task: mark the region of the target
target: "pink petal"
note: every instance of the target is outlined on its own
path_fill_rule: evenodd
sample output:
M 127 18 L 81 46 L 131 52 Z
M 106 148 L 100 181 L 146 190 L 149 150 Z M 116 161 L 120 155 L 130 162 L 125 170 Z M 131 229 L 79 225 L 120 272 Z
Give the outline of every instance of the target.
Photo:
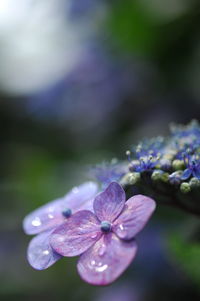
M 146 224 L 149 219 L 154 211 L 156 206 L 156 204 L 154 200 L 148 197 L 141 195 L 137 195 L 132 197 L 125 203 L 125 207 L 123 211 L 119 217 L 117 218 L 113 224 L 112 230 L 122 239 L 128 240 L 134 238 L 137 233 L 141 231 Z
M 88 249 L 92 245 L 101 237 L 102 233 L 101 233 L 99 221 L 93 213 L 89 211 L 84 210 L 76 213 L 69 218 L 65 223 L 61 225 L 53 232 L 51 236 L 50 243 L 53 249 L 58 253 L 64 256 L 70 257 L 79 255 Z
M 52 234 L 52 229 L 51 231 L 47 231 L 40 234 L 33 238 L 30 242 L 28 248 L 27 257 L 28 261 L 32 267 L 38 270 L 42 270 L 47 268 L 54 264 L 55 262 L 61 258 L 62 257 L 58 254 L 54 252 L 49 243 L 49 239 L 51 232 Z
M 100 221 L 107 221 L 112 222 L 121 212 L 124 206 L 125 202 L 125 193 L 123 189 L 118 183 L 114 182 L 112 182 L 107 188 L 105 191 L 96 196 L 95 200 L 94 201 L 94 211 Z
M 127 242 L 120 240 L 114 233 L 110 233 L 102 236 L 92 247 L 82 254 L 78 262 L 77 268 L 80 275 L 83 280 L 91 284 L 96 285 L 106 285 L 111 283 L 117 279 L 124 271 L 129 265 L 134 258 L 137 250 L 137 246 L 134 240 Z
M 73 188 L 67 195 L 62 198 L 52 201 L 45 205 L 37 209 L 25 217 L 23 222 L 23 226 L 25 233 L 30 234 L 36 234 L 46 230 L 50 229 L 59 225 L 63 223 L 67 219 L 63 216 L 62 211 L 68 208 L 72 209 L 72 213 L 76 212 L 80 209 L 88 209 L 92 207 L 93 198 L 94 198 L 97 192 L 97 184 L 93 182 L 87 182 L 77 187 Z

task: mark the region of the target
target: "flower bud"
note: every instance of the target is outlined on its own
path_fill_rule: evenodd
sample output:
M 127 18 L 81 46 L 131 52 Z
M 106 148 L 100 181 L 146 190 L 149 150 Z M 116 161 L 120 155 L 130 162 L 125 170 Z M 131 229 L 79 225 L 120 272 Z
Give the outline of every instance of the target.
M 169 182 L 169 173 L 163 172 L 161 176 L 161 181 L 165 182 L 165 183 Z
M 172 166 L 174 170 L 180 170 L 184 169 L 184 161 L 183 160 L 179 160 L 177 159 L 172 162 Z
M 189 181 L 189 184 L 192 189 L 199 188 L 200 188 L 200 180 L 194 177 L 190 179 L 192 180 Z
M 180 191 L 185 194 L 189 193 L 191 190 L 190 184 L 187 182 L 183 182 L 180 187 Z
M 130 185 L 134 185 L 135 184 L 139 181 L 141 177 L 140 173 L 136 172 L 132 173 L 130 173 L 129 176 L 128 181 Z
M 162 177 L 163 171 L 161 170 L 157 170 L 153 171 L 153 172 L 151 176 L 152 181 L 156 181 L 161 180 L 161 175 Z

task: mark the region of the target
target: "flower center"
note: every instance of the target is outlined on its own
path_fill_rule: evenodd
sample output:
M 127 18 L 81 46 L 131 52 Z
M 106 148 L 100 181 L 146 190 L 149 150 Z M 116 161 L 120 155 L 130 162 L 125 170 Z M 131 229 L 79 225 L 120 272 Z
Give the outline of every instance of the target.
M 111 231 L 112 226 L 110 222 L 106 221 L 102 221 L 101 224 L 101 231 L 107 233 Z
M 62 215 L 67 218 L 69 218 L 72 214 L 72 210 L 69 208 L 67 208 L 62 211 Z

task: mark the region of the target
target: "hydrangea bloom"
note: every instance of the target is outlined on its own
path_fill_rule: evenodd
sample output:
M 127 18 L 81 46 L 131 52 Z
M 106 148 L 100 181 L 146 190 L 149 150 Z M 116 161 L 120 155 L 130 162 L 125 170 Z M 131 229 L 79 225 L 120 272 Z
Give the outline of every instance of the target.
M 74 256 L 81 255 L 77 265 L 79 273 L 83 280 L 91 284 L 98 285 L 106 285 L 112 282 L 121 275 L 121 274 L 128 266 L 136 255 L 137 245 L 134 239 L 135 235 L 144 227 L 153 212 L 155 208 L 155 203 L 151 198 L 141 195 L 137 195 L 132 197 L 126 201 L 124 189 L 118 183 L 112 182 L 106 190 L 96 196 L 93 205 L 94 213 L 87 210 L 80 211 L 76 213 L 64 223 L 57 227 L 55 231 L 51 234 L 50 243 L 53 249 L 62 256 L 70 257 Z
M 54 252 L 49 243 L 49 239 L 51 234 L 57 227 L 65 222 L 72 215 L 79 210 L 85 209 L 92 210 L 93 199 L 96 194 L 98 190 L 97 185 L 93 182 L 86 182 L 78 187 L 74 187 L 71 191 L 62 198 L 54 200 L 34 211 L 24 218 L 23 227 L 26 234 L 38 234 L 30 242 L 28 248 L 27 257 L 30 264 L 33 268 L 40 270 L 45 269 L 54 264 L 62 256 Z
M 148 170 L 150 177 L 153 173 L 153 180 L 158 178 L 158 171 L 161 179 L 164 173 L 163 179 L 173 185 L 177 185 L 188 179 L 192 176 L 200 180 L 200 125 L 195 121 L 193 121 L 186 126 L 178 125 L 173 125 L 171 128 L 171 136 L 164 138 L 160 137 L 152 139 L 147 139 L 140 143 L 135 147 L 133 149 L 132 154 L 129 150 L 127 152 L 129 163 L 129 168 L 130 172 L 143 173 Z M 154 177 L 155 173 L 157 177 Z

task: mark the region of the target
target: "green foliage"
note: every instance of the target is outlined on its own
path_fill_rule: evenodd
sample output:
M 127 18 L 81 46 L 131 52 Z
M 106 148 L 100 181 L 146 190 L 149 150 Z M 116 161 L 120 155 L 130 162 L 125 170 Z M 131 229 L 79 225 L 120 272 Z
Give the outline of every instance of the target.
M 118 1 L 112 8 L 111 13 L 108 20 L 108 31 L 110 30 L 112 35 L 114 39 L 123 50 L 132 51 L 139 54 L 145 54 L 149 53 L 153 49 L 157 35 L 157 29 L 155 26 L 154 21 L 148 13 L 141 7 L 137 1 L 127 1 L 125 6 L 124 2 Z
M 200 288 L 200 245 L 199 241 L 190 241 L 184 240 L 178 233 L 174 233 L 170 236 L 169 241 L 169 247 L 172 254 L 175 258 L 181 269 L 182 270 L 191 278 L 196 285 Z

